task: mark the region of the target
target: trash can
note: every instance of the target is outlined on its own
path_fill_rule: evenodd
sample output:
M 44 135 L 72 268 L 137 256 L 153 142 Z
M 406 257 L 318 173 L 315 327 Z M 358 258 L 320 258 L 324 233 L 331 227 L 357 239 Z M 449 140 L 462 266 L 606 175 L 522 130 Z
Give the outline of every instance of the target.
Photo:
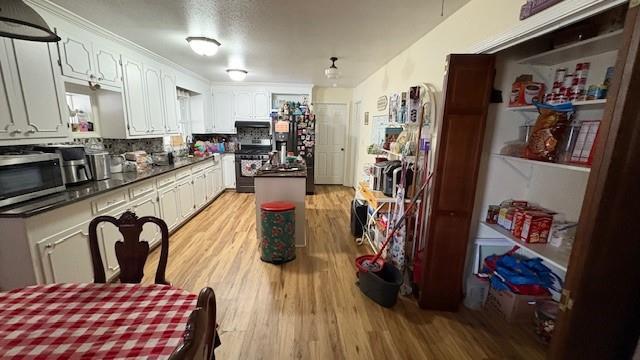
M 261 248 L 261 260 L 267 262 L 278 264 L 287 262 L 295 259 L 295 206 L 293 203 L 280 201 L 261 204 L 261 227 L 262 231 Z

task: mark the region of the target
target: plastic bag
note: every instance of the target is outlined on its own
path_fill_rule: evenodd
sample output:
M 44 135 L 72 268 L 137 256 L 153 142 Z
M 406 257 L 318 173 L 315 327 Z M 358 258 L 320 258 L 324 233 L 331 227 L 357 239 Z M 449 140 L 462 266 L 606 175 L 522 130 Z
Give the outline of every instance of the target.
M 536 104 L 539 114 L 525 150 L 525 157 L 534 160 L 555 162 L 557 158 L 564 135 L 566 129 L 570 123 L 572 114 L 574 110 L 570 103 L 556 105 Z

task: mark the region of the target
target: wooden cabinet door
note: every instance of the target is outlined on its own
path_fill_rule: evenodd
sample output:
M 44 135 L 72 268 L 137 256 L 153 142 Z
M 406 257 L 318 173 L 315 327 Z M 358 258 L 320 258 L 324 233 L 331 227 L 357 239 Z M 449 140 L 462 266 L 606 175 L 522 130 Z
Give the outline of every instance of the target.
M 178 115 L 177 100 L 176 79 L 174 75 L 170 73 L 164 72 L 162 74 L 162 81 L 165 121 L 165 133 L 170 134 L 179 132 Z
M 253 93 L 253 103 L 254 107 L 253 112 L 253 116 L 255 120 L 264 120 L 266 121 L 271 119 L 270 115 L 271 111 L 271 105 L 270 96 L 268 92 L 263 90 L 259 90 Z
M 206 204 L 207 200 L 206 181 L 205 175 L 203 171 L 200 172 L 193 175 L 193 188 L 195 208 L 198 209 L 202 208 Z
M 235 120 L 239 121 L 246 120 L 252 120 L 254 108 L 253 107 L 253 95 L 251 91 L 242 89 L 244 90 L 235 90 L 234 93 Z
M 93 44 L 91 40 L 77 33 L 71 34 L 58 28 L 58 34 L 62 39 L 58 42 L 62 75 L 81 80 L 88 81 L 94 73 Z
M 21 113 L 17 113 L 11 108 L 12 104 L 20 111 L 21 105 L 21 96 L 17 96 L 20 92 L 20 87 L 12 56 L 13 56 L 13 48 L 12 43 L 9 39 L 0 40 L 0 136 L 0 140 L 13 139 L 22 138 L 22 131 L 24 131 L 24 124 L 20 120 L 24 121 L 24 109 Z
M 154 67 L 145 65 L 144 68 L 145 92 L 145 96 L 147 103 L 147 109 L 148 129 L 150 134 L 164 134 L 164 125 L 165 117 L 164 113 L 163 92 L 161 71 Z
M 100 84 L 118 88 L 122 88 L 122 76 L 119 61 L 120 56 L 113 50 L 108 47 L 103 46 L 100 42 L 94 42 L 95 60 L 95 76 Z
M 443 117 L 437 138 L 435 172 L 432 191 L 429 201 L 431 210 L 428 222 L 426 254 L 419 301 L 420 307 L 439 310 L 456 311 L 462 298 L 462 283 L 472 215 L 489 101 L 495 72 L 495 57 L 491 55 L 450 55 L 448 59 L 444 90 Z
M 195 201 L 194 197 L 193 184 L 192 180 L 188 180 L 177 185 L 178 197 L 178 202 L 179 206 L 180 216 L 183 221 L 190 217 L 194 213 L 195 209 Z
M 26 113 L 26 125 L 23 134 L 24 138 L 52 138 L 65 137 L 69 136 L 68 125 L 68 115 L 63 83 L 57 64 L 57 57 L 55 46 L 51 44 L 19 40 L 12 40 L 15 58 L 23 99 L 23 106 Z
M 172 230 L 179 224 L 181 219 L 179 206 L 178 193 L 178 189 L 174 186 L 169 187 L 169 188 L 159 191 L 159 198 L 161 218 L 166 222 L 169 229 Z
M 125 104 L 127 113 L 128 129 L 129 135 L 135 136 L 147 134 L 147 122 L 144 83 L 144 73 L 142 63 L 122 56 L 122 67 L 123 71 Z
M 213 116 L 215 132 L 220 133 L 235 133 L 234 103 L 234 93 L 229 89 L 214 89 L 212 92 L 212 96 Z
M 37 244 L 37 246 L 43 266 L 44 278 L 47 283 L 85 283 L 93 281 L 93 269 L 89 247 L 88 222 L 44 239 Z

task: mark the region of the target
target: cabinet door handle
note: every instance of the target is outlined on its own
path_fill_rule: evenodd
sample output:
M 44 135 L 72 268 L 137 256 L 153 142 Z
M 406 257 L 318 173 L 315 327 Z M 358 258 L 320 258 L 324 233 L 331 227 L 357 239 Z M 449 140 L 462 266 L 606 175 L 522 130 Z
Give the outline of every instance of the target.
M 47 243 L 44 247 L 46 249 L 51 249 L 55 247 L 55 244 L 51 243 Z
M 30 129 L 26 131 L 25 130 L 25 134 L 31 134 L 37 132 L 33 129 Z
M 23 130 L 21 129 L 16 129 L 11 132 L 19 134 L 23 132 Z

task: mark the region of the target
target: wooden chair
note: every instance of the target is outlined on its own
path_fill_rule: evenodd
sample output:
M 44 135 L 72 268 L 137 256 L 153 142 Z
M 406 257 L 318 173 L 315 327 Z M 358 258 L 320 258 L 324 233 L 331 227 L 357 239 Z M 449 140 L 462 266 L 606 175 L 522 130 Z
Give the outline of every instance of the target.
M 165 274 L 168 257 L 168 248 L 169 234 L 167 224 L 161 219 L 148 216 L 139 218 L 132 211 L 127 211 L 118 218 L 110 216 L 98 216 L 89 223 L 89 239 L 95 283 L 106 283 L 106 278 L 97 238 L 97 225 L 103 222 L 109 222 L 116 226 L 125 240 L 116 242 L 115 247 L 116 258 L 120 267 L 119 279 L 121 283 L 140 283 L 144 275 L 144 266 L 149 253 L 149 242 L 140 240 L 140 236 L 144 223 L 153 223 L 159 226 L 161 231 L 161 252 L 154 283 L 170 285 L 165 278 Z
M 183 338 L 183 343 L 179 345 L 168 360 L 215 360 L 214 348 L 220 345 L 216 329 L 216 303 L 214 291 L 211 288 L 207 287 L 200 292 L 195 310 L 190 314 Z

